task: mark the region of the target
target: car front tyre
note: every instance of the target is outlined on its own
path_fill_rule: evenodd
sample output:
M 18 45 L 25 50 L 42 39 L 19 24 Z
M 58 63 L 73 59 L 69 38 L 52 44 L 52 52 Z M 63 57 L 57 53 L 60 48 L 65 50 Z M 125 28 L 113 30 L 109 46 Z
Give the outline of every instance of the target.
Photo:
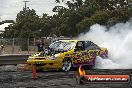
M 62 70 L 65 71 L 69 71 L 70 70 L 72 66 L 72 62 L 71 59 L 67 58 L 65 58 L 62 62 Z

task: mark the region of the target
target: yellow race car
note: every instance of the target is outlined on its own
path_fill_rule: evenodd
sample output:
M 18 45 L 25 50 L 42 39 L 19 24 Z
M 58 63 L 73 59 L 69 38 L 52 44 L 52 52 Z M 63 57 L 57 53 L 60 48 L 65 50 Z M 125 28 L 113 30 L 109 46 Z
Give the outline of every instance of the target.
M 42 69 L 40 70 L 47 69 L 60 69 L 64 71 L 68 71 L 72 68 L 79 67 L 81 65 L 86 65 L 90 67 L 93 67 L 95 64 L 95 60 L 97 56 L 99 56 L 103 58 L 109 57 L 108 56 L 108 52 L 107 48 L 103 48 L 98 46 L 92 42 L 90 41 L 73 40 L 60 40 L 58 41 L 57 41 L 53 43 L 47 48 L 43 51 L 45 52 L 40 52 L 36 54 L 29 56 L 29 57 L 27 61 L 28 66 L 33 67 L 31 66 L 35 65 L 37 66 L 37 70 Z

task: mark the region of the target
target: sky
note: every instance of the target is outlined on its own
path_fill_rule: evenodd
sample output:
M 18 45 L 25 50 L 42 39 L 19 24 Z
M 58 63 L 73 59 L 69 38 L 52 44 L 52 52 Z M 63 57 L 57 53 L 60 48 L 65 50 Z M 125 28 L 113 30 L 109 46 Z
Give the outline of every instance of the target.
M 15 20 L 16 18 L 17 13 L 18 13 L 22 10 L 25 5 L 23 1 L 26 1 L 24 0 L 0 0 L 0 22 L 6 20 Z M 35 9 L 37 14 L 40 16 L 42 16 L 43 13 L 48 13 L 49 15 L 53 15 L 54 13 L 52 11 L 53 7 L 57 5 L 63 5 L 64 7 L 64 3 L 59 4 L 55 3 L 55 0 L 29 0 L 27 1 L 31 1 L 27 3 L 27 7 L 29 7 L 31 9 Z

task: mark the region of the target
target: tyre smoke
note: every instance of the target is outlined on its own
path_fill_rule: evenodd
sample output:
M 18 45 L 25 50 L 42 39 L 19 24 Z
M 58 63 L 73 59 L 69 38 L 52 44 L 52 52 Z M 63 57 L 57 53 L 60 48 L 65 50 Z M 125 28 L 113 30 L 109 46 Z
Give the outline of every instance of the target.
M 100 24 L 95 24 L 90 27 L 90 31 L 84 34 L 85 33 L 80 34 L 78 38 L 81 40 L 88 40 L 92 41 L 97 44 L 101 47 L 106 47 L 108 50 L 109 54 L 109 58 L 107 59 L 103 59 L 99 57 L 98 56 L 96 60 L 96 64 L 95 68 L 102 69 L 132 69 L 132 20 L 131 18 L 128 22 L 124 23 L 118 23 L 115 25 L 109 28 L 105 27 L 107 26 L 98 25 Z

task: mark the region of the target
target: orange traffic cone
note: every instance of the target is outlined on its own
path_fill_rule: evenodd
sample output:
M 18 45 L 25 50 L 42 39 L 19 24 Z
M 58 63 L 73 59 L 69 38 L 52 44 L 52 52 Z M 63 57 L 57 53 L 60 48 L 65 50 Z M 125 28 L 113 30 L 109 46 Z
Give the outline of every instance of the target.
M 36 79 L 37 77 L 36 66 L 37 65 L 33 65 L 32 74 L 33 79 Z

